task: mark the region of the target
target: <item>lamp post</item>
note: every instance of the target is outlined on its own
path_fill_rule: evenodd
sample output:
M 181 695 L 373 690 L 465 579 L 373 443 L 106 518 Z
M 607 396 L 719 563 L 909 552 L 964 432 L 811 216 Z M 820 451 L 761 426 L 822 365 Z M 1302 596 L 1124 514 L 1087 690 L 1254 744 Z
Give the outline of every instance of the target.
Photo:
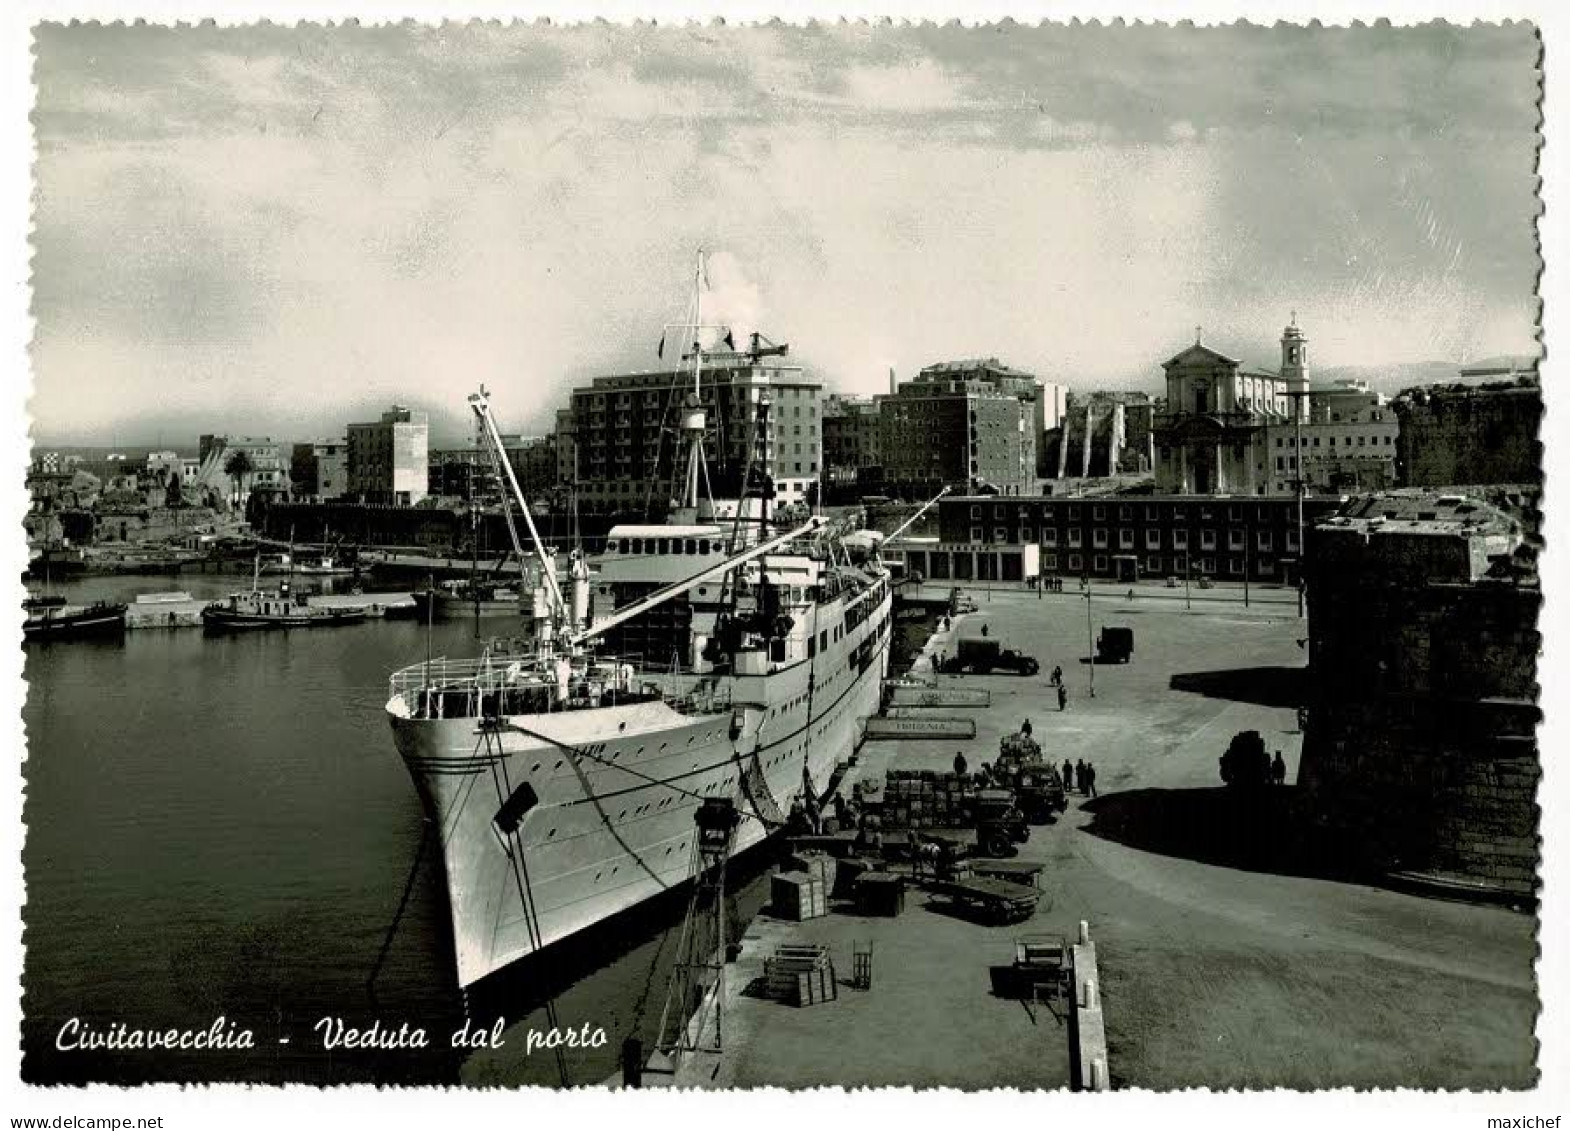
M 1089 697 L 1095 697 L 1094 681 L 1096 662 L 1092 616 L 1092 606 L 1091 602 L 1092 592 L 1088 572 L 1085 579 L 1085 587 L 1087 618 L 1087 638 L 1090 673 L 1089 678 Z
M 1297 614 L 1300 619 L 1304 616 L 1304 595 L 1301 573 L 1305 547 L 1304 540 L 1304 516 L 1305 472 L 1302 439 L 1302 423 L 1303 401 L 1309 394 L 1307 389 L 1287 393 L 1292 397 L 1294 406 L 1294 454 L 1297 538 L 1299 557 L 1299 575 L 1297 589 Z

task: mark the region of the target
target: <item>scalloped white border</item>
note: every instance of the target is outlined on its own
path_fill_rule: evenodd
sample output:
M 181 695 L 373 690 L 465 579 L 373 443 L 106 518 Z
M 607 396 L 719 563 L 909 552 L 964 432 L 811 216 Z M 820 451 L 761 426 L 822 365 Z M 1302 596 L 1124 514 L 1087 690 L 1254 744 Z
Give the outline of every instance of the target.
M 19 1085 L 20 988 L 0 994 L 0 1127 L 16 1116 L 165 1116 L 164 1127 L 345 1127 L 430 1128 L 461 1119 L 483 1125 L 540 1128 L 580 1121 L 636 1121 L 639 1131 L 713 1121 L 718 1125 L 743 1121 L 755 1131 L 813 1128 L 874 1120 L 900 1120 L 915 1126 L 1041 1126 L 1052 1122 L 1094 1128 L 1163 1124 L 1288 1129 L 1426 1125 L 1484 1130 L 1488 1117 L 1570 1115 L 1570 1048 L 1565 1021 L 1570 1006 L 1565 899 L 1562 894 L 1570 773 L 1556 764 L 1570 734 L 1558 696 L 1570 688 L 1570 648 L 1559 596 L 1570 558 L 1556 551 L 1566 508 L 1560 488 L 1570 410 L 1557 391 L 1566 291 L 1570 196 L 1570 111 L 1557 78 L 1570 54 L 1570 19 L 1549 0 L 1362 4 L 1331 0 L 1313 3 L 1227 2 L 1018 3 L 982 2 L 827 3 L 798 0 L 698 4 L 623 0 L 575 4 L 522 4 L 487 0 L 362 3 L 112 2 L 23 0 L 0 8 L 0 253 L 4 283 L 0 304 L 0 451 L 9 453 L 8 470 L 0 469 L 0 526 L 17 531 L 25 508 L 29 322 L 28 289 L 32 89 L 29 27 L 44 19 L 253 22 L 503 19 L 709 21 L 722 14 L 727 23 L 859 18 L 966 23 L 1089 20 L 1225 22 L 1391 22 L 1531 20 L 1543 31 L 1545 76 L 1542 220 L 1546 415 L 1543 434 L 1547 481 L 1543 685 L 1544 856 L 1539 980 L 1544 1010 L 1539 1022 L 1541 1085 L 1533 1093 L 1281 1093 L 1216 1095 L 1205 1091 L 1078 1096 L 1057 1093 L 862 1091 L 613 1094 L 437 1089 L 178 1087 L 42 1089 Z M 0 909 L 21 908 L 22 670 L 20 649 L 0 649 L 0 719 L 8 720 L 3 747 L 15 760 L 11 809 L 0 824 Z M 20 987 L 21 916 L 0 914 L 0 968 Z M 0 577 L 16 579 L 26 563 L 21 538 L 0 538 Z M 8 581 L 12 594 L 0 607 L 17 607 L 20 582 Z

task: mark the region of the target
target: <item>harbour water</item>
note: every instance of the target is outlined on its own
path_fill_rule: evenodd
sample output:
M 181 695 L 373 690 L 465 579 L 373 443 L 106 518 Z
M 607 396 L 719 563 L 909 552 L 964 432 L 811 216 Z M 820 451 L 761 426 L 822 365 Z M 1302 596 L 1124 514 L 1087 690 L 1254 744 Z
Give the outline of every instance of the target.
M 198 630 L 129 633 L 123 641 L 58 643 L 27 648 L 24 1028 L 23 1079 L 37 1083 L 184 1081 L 563 1084 L 599 1083 L 617 1072 L 621 1041 L 636 1033 L 653 1042 L 684 906 L 680 896 L 656 903 L 466 999 L 456 989 L 439 854 L 422 840 L 421 806 L 392 744 L 383 709 L 388 672 L 426 656 L 475 654 L 474 624 L 374 621 L 331 629 L 208 637 Z M 74 1018 L 94 1029 L 207 1030 L 218 1017 L 252 1032 L 255 1047 L 152 1052 L 61 1050 L 61 1027 Z M 179 588 L 203 598 L 246 586 L 233 577 L 91 579 L 55 588 L 75 601 Z M 427 1048 L 325 1049 L 317 1024 L 325 1017 L 396 1032 L 404 1025 L 425 1030 Z M 604 1032 L 602 1045 L 556 1055 L 528 1047 L 528 1031 L 547 1032 L 552 1027 Z M 744 922 L 767 895 L 760 861 L 737 875 L 732 915 Z M 454 1031 L 489 1027 L 503 1017 L 505 1045 L 493 1050 L 453 1049 Z M 374 982 L 368 985 L 419 854 L 407 906 Z

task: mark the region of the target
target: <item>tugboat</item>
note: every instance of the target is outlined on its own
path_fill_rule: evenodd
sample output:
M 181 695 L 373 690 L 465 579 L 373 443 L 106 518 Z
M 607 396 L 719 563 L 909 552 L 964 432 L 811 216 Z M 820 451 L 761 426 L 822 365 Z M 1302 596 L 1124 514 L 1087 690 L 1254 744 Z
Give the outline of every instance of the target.
M 24 640 L 37 641 L 117 636 L 124 632 L 127 607 L 124 603 L 96 602 L 84 607 L 74 607 L 63 604 L 51 604 L 27 611 L 33 613 L 25 619 L 23 627 Z
M 254 579 L 252 592 L 233 594 L 204 608 L 202 614 L 203 627 L 210 632 L 236 632 L 270 628 L 325 627 L 362 622 L 367 616 L 364 606 L 325 607 L 308 605 L 303 594 L 293 593 L 286 578 L 275 591 L 262 590 Z M 260 562 L 258 558 L 257 571 L 259 581 Z

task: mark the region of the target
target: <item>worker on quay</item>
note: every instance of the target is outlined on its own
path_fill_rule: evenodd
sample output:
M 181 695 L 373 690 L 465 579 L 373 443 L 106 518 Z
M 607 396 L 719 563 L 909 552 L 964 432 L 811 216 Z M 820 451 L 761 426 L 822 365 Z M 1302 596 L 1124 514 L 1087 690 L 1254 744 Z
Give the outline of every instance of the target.
M 1050 681 L 1053 686 L 1060 687 L 1063 685 L 1063 672 L 1060 665 L 1055 665 L 1051 675 Z
M 1062 769 L 1062 779 L 1065 792 L 1073 792 L 1075 785 L 1074 768 L 1073 764 L 1070 760 L 1065 759 Z
M 968 764 L 962 752 L 957 752 L 953 762 L 953 768 L 956 776 L 962 778 L 967 774 Z
M 1075 764 L 1075 780 L 1077 790 L 1083 794 L 1088 794 L 1088 789 L 1089 781 L 1086 775 L 1086 763 L 1081 759 Z
M 1284 785 L 1286 774 L 1286 766 L 1280 750 L 1276 750 L 1271 766 L 1271 780 L 1274 785 L 1280 786 Z
M 1033 732 L 1031 721 L 1027 718 L 1022 725 L 1020 733 L 1027 737 L 1031 737 Z
M 1067 696 L 1066 687 L 1060 682 L 1057 687 L 1057 695 L 1059 708 L 1060 712 L 1066 710 Z
M 1092 797 L 1097 796 L 1095 784 L 1096 778 L 1096 773 L 1093 763 L 1086 763 L 1081 774 L 1082 790 L 1087 796 Z

